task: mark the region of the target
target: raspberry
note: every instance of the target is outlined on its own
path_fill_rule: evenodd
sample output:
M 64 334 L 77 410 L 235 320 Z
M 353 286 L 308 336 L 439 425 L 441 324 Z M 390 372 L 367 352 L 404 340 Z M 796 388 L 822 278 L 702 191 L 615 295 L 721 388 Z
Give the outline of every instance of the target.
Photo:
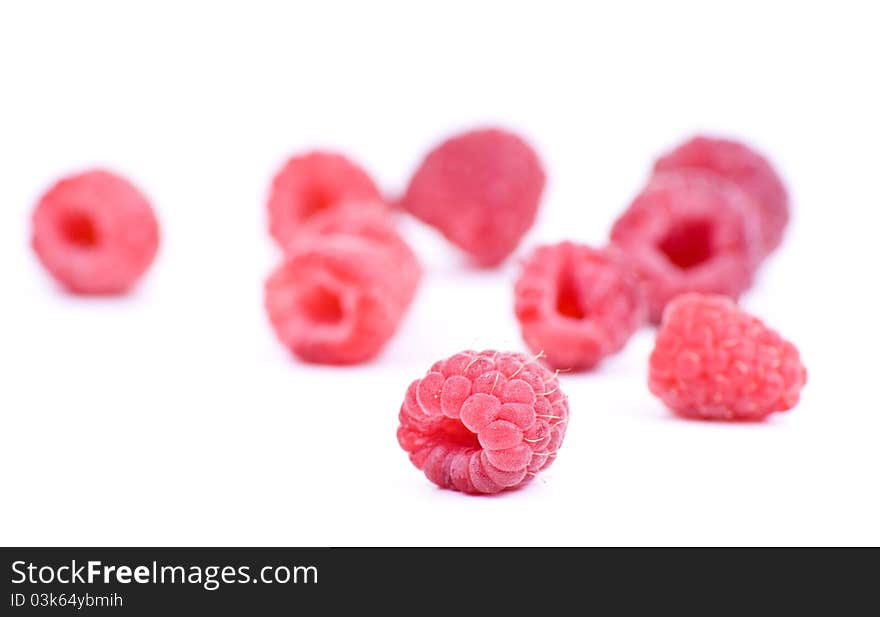
M 554 374 L 531 358 L 519 353 L 491 351 L 465 351 L 434 364 L 424 378 L 413 380 L 407 391 L 399 415 L 398 441 L 414 465 L 438 486 L 468 493 L 495 493 L 526 484 L 540 471 L 550 466 L 563 440 L 569 415 L 569 406 Z
M 715 175 L 695 170 L 682 170 L 655 174 L 627 210 L 614 224 L 611 234 L 612 241 L 626 252 L 644 283 L 649 306 L 649 317 L 655 323 L 659 321 L 666 303 L 679 294 L 687 292 L 719 293 L 736 298 L 751 285 L 753 275 L 760 257 L 760 250 L 756 218 L 750 198 L 735 185 Z
M 279 340 L 301 359 L 309 362 L 331 364 L 351 364 L 363 362 L 375 356 L 395 332 L 414 295 L 420 275 L 420 268 L 414 254 L 397 234 L 387 216 L 377 216 L 374 208 L 353 206 L 350 212 L 332 210 L 315 217 L 290 243 L 283 261 L 271 275 L 265 284 L 265 307 Z
M 515 287 L 515 310 L 525 342 L 533 352 L 546 354 L 546 362 L 555 368 L 580 370 L 591 369 L 604 357 L 619 351 L 645 319 L 646 307 L 639 283 L 619 253 L 613 249 L 599 250 L 569 242 L 537 248 L 525 263 Z
M 158 250 L 159 226 L 150 204 L 144 195 L 126 179 L 104 170 L 92 170 L 61 179 L 41 197 L 32 215 L 32 246 L 43 265 L 57 281 L 70 291 L 79 294 L 121 294 L 131 288 L 151 264 Z
M 534 222 L 545 182 L 545 176 L 540 160 L 532 148 L 517 135 L 498 129 L 481 129 L 458 135 L 439 145 L 428 154 L 413 176 L 400 204 L 416 217 L 440 230 L 447 239 L 468 253 L 476 264 L 486 267 L 497 265 L 513 252 L 522 237 Z
M 274 178 L 268 204 L 270 232 L 282 248 L 290 241 L 303 222 L 319 212 L 349 201 L 369 203 L 381 202 L 379 190 L 366 172 L 358 166 L 340 154 L 318 151 L 312 151 L 289 159 Z
M 754 150 L 739 142 L 702 136 L 696 136 L 659 158 L 654 165 L 655 172 L 687 168 L 697 168 L 716 173 L 735 183 L 753 198 L 760 220 L 760 230 L 763 255 L 769 254 L 780 244 L 789 219 L 789 199 L 784 183 L 767 159 Z
M 690 418 L 722 420 L 761 420 L 773 412 L 789 410 L 796 405 L 807 375 L 796 348 L 756 318 L 744 312 L 728 297 L 714 295 L 686 294 L 671 302 L 667 308 L 650 358 L 649 389 L 679 415 Z
M 316 235 L 341 234 L 352 235 L 375 242 L 398 255 L 404 266 L 415 264 L 414 253 L 398 232 L 385 203 L 373 201 L 374 202 L 347 202 L 315 214 L 301 226 L 299 231 L 294 235 L 288 245 L 306 240 Z M 414 271 L 418 276 L 418 267 Z

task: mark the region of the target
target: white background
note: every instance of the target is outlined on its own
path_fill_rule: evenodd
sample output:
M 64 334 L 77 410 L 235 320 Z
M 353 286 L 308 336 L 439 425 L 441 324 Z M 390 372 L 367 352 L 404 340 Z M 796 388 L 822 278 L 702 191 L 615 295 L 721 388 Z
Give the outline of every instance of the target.
M 236 544 L 287 545 L 396 544 L 880 544 L 877 272 L 880 222 L 879 17 L 871 3 L 825 3 L 823 10 L 800 3 L 619 3 L 598 11 L 573 3 L 429 3 L 7 3 L 0 13 L 0 544 Z M 399 334 L 374 363 L 354 369 L 315 368 L 296 362 L 275 342 L 262 310 L 262 281 L 278 256 L 265 230 L 264 202 L 269 179 L 286 155 L 314 145 L 338 148 L 363 163 L 389 192 L 400 189 L 426 147 L 455 130 L 488 122 L 513 127 L 531 138 L 546 164 L 550 180 L 538 222 L 521 247 L 567 238 L 601 245 L 616 214 L 638 190 L 655 155 L 696 131 L 742 136 L 772 156 L 790 185 L 795 215 L 783 248 L 769 261 L 743 304 L 799 345 L 811 376 L 799 407 L 758 426 L 697 423 L 674 419 L 646 390 L 646 364 L 654 333 L 646 329 L 596 373 L 563 378 L 574 416 L 556 465 L 526 489 L 490 499 L 438 490 L 411 466 L 395 440 L 396 416 L 407 385 L 435 360 L 465 348 L 524 349 L 512 314 L 511 287 L 516 261 L 495 272 L 474 272 L 430 230 L 409 219 L 402 224 L 426 266 L 421 292 Z M 130 176 L 151 196 L 163 224 L 161 255 L 137 291 L 125 299 L 82 299 L 60 293 L 29 251 L 29 211 L 42 190 L 60 174 L 103 164 Z

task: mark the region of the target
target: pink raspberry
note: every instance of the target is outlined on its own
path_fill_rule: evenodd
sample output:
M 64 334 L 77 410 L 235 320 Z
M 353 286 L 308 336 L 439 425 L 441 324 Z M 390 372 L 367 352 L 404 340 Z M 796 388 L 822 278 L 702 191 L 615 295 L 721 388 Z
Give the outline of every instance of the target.
M 614 249 L 599 250 L 569 242 L 537 248 L 525 262 L 515 288 L 515 310 L 525 342 L 534 353 L 545 353 L 547 363 L 554 368 L 584 370 L 594 368 L 602 358 L 620 350 L 646 318 L 646 306 L 638 281 L 621 255 Z
M 394 220 L 387 207 L 383 202 L 345 202 L 316 214 L 302 224 L 298 232 L 293 235 L 287 246 L 318 236 L 324 236 L 330 234 L 341 234 L 358 237 L 375 242 L 398 255 L 405 266 L 415 264 L 413 251 L 398 232 Z M 414 272 L 418 275 L 419 270 L 410 268 L 403 271 L 410 274 Z
M 364 170 L 340 154 L 318 151 L 312 151 L 289 159 L 274 178 L 268 204 L 270 232 L 282 248 L 291 240 L 303 222 L 317 213 L 346 202 L 381 203 L 380 193 L 373 181 Z
M 482 129 L 468 132 L 452 137 L 429 152 L 413 176 L 400 204 L 415 216 L 440 230 L 447 239 L 468 253 L 476 264 L 487 267 L 499 264 L 514 251 L 522 237 L 534 222 L 545 183 L 545 174 L 537 154 L 525 141 L 515 134 L 497 129 Z
M 754 209 L 749 197 L 735 185 L 713 174 L 692 170 L 683 170 L 655 174 L 627 210 L 614 224 L 611 234 L 612 241 L 626 252 L 644 283 L 649 306 L 649 317 L 654 322 L 659 322 L 664 307 L 673 297 L 686 292 L 718 293 L 736 298 L 751 285 L 754 272 L 760 258 L 760 243 Z
M 92 170 L 61 179 L 41 197 L 32 215 L 32 246 L 43 265 L 57 281 L 70 291 L 79 294 L 121 294 L 130 289 L 151 264 L 158 250 L 159 226 L 151 206 L 146 197 L 129 181 L 108 171 Z
M 762 250 L 763 255 L 769 254 L 780 244 L 789 219 L 789 200 L 786 188 L 781 178 L 767 159 L 758 152 L 739 142 L 702 136 L 697 136 L 682 144 L 657 160 L 654 167 L 655 171 L 665 171 L 686 168 L 696 168 L 716 173 L 735 183 L 753 198 L 759 215 Z
M 569 406 L 554 374 L 533 359 L 519 353 L 491 351 L 464 351 L 434 364 L 424 378 L 413 380 L 406 393 L 399 415 L 398 441 L 416 467 L 438 486 L 468 493 L 495 493 L 523 485 L 552 463 L 563 440 L 569 415 Z
M 671 302 L 665 312 L 650 359 L 649 389 L 679 415 L 690 418 L 722 420 L 761 420 L 773 412 L 789 410 L 797 404 L 800 391 L 808 377 L 795 346 L 767 327 L 758 319 L 744 312 L 730 298 L 713 295 L 686 294 Z
M 356 205 L 347 215 L 333 210 L 315 217 L 289 244 L 283 261 L 267 280 L 265 287 L 265 305 L 271 323 L 280 341 L 295 354 L 307 362 L 331 364 L 351 364 L 363 362 L 375 356 L 394 333 L 413 298 L 420 276 L 420 268 L 414 254 L 394 230 L 390 219 L 365 204 L 358 215 Z

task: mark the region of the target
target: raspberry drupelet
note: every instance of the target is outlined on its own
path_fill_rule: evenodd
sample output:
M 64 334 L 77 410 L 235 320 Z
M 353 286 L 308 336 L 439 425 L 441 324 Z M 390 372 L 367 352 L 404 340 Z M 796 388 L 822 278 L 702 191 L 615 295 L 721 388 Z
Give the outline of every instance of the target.
M 466 252 L 477 266 L 490 267 L 498 265 L 514 251 L 523 236 L 534 222 L 545 183 L 545 173 L 537 154 L 522 138 L 508 131 L 490 128 L 470 131 L 450 138 L 429 152 L 412 177 L 400 205 L 422 221 L 436 228 L 451 242 Z
M 307 362 L 344 365 L 364 362 L 377 355 L 397 329 L 414 296 L 421 273 L 417 258 L 395 229 L 392 220 L 377 206 L 352 204 L 349 209 L 336 209 L 315 216 L 289 243 L 282 262 L 267 280 L 265 287 L 265 308 L 278 339 L 298 357 Z
M 125 293 L 136 283 L 153 262 L 159 246 L 159 225 L 149 201 L 132 183 L 120 176 L 105 170 L 91 170 L 61 179 L 40 198 L 32 217 L 32 246 L 42 264 L 57 281 L 69 291 L 79 294 L 104 295 Z
M 733 140 L 701 136 L 696 136 L 680 145 L 657 160 L 654 167 L 657 172 L 690 168 L 713 172 L 736 184 L 754 200 L 760 225 L 761 247 L 762 255 L 767 255 L 780 245 L 789 219 L 789 197 L 784 183 L 770 162 L 760 153 L 742 143 Z
M 744 312 L 730 298 L 715 295 L 685 294 L 671 302 L 665 312 L 650 359 L 649 370 L 649 389 L 678 415 L 689 418 L 719 420 L 761 420 L 772 413 L 789 410 L 798 403 L 800 391 L 807 380 L 807 373 L 795 346 L 767 327 L 758 319 Z
M 434 364 L 425 376 L 412 382 L 407 391 L 399 415 L 398 440 L 413 464 L 438 486 L 472 494 L 490 494 L 522 486 L 552 464 L 565 435 L 569 414 L 568 398 L 561 392 L 556 376 L 534 358 L 515 352 L 464 351 Z
M 534 353 L 543 352 L 548 365 L 556 369 L 586 370 L 594 368 L 602 358 L 619 351 L 646 318 L 646 305 L 640 285 L 624 257 L 614 248 L 599 250 L 569 242 L 562 242 L 558 244 L 538 247 L 525 261 L 515 287 L 515 311 L 525 342 Z
M 288 244 L 304 223 L 316 214 L 349 202 L 368 203 L 381 203 L 380 192 L 366 171 L 341 154 L 322 151 L 311 151 L 290 158 L 274 177 L 268 201 L 269 226 L 271 234 L 282 248 Z
M 758 225 L 752 199 L 734 184 L 716 175 L 696 170 L 683 170 L 655 174 L 647 185 L 615 223 L 611 232 L 611 240 L 627 254 L 644 286 L 652 322 L 659 322 L 665 305 L 677 295 L 688 292 L 715 293 L 727 295 L 735 299 L 750 287 L 761 255 Z

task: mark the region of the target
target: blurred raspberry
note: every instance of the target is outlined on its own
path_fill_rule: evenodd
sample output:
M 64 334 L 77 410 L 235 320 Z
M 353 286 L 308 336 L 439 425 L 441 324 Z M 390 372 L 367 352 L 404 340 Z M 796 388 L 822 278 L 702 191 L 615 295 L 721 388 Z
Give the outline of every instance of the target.
M 416 467 L 438 486 L 473 494 L 494 493 L 524 485 L 552 463 L 563 440 L 569 416 L 569 406 L 554 374 L 533 359 L 518 353 L 491 351 L 465 351 L 434 364 L 424 378 L 415 380 L 408 388 L 399 415 L 398 441 Z
M 613 226 L 611 233 L 612 242 L 625 251 L 645 285 L 651 321 L 658 322 L 667 303 L 677 295 L 687 292 L 719 293 L 736 298 L 751 285 L 754 272 L 760 259 L 760 241 L 755 207 L 749 196 L 735 185 L 714 174 L 693 170 L 657 173 Z
M 353 205 L 351 210 L 329 211 L 318 215 L 301 229 L 289 243 L 283 260 L 265 283 L 265 305 L 271 323 L 280 341 L 301 359 L 309 362 L 331 364 L 352 364 L 367 361 L 378 353 L 396 330 L 414 296 L 421 272 L 416 257 L 394 229 L 391 220 L 368 205 Z
M 32 246 L 42 263 L 55 279 L 71 292 L 82 294 L 120 294 L 129 290 L 150 266 L 157 252 L 159 243 L 159 226 L 150 204 L 145 196 L 126 179 L 105 170 L 93 170 L 64 178 L 51 187 L 39 200 L 32 217 Z
M 807 375 L 796 348 L 756 318 L 739 309 L 733 301 L 723 296 L 686 294 L 671 302 L 666 310 L 650 360 L 649 389 L 679 415 L 690 418 L 721 420 L 760 420 L 774 412 L 786 411 L 796 405 Z
M 677 147 L 657 160 L 654 167 L 655 171 L 665 171 L 692 168 L 713 172 L 733 182 L 751 196 L 757 207 L 760 221 L 761 249 L 762 255 L 770 254 L 781 243 L 789 218 L 789 198 L 783 181 L 766 158 L 748 146 L 731 140 L 697 136 Z
M 347 202 L 381 203 L 380 193 L 373 181 L 364 170 L 340 154 L 318 151 L 313 151 L 290 158 L 274 177 L 268 203 L 270 232 L 282 248 L 290 241 L 304 221 L 321 212 Z
M 515 288 L 515 310 L 526 343 L 533 352 L 545 354 L 547 363 L 554 368 L 579 370 L 592 369 L 604 357 L 619 351 L 646 318 L 646 306 L 639 284 L 622 255 L 613 249 L 598 250 L 568 242 L 537 248 L 525 262 Z
M 401 257 L 403 267 L 414 264 L 412 250 L 401 236 L 397 229 L 396 221 L 383 202 L 346 202 L 317 213 L 304 222 L 288 243 L 288 248 L 299 242 L 315 240 L 314 236 L 321 236 L 339 234 L 357 237 L 377 243 Z
M 514 251 L 522 237 L 534 222 L 545 183 L 545 176 L 540 160 L 532 148 L 516 134 L 497 129 L 480 129 L 461 134 L 447 140 L 429 152 L 413 176 L 400 205 L 417 217 L 440 230 L 446 238 L 469 254 L 476 264 L 487 267 L 499 264 Z

